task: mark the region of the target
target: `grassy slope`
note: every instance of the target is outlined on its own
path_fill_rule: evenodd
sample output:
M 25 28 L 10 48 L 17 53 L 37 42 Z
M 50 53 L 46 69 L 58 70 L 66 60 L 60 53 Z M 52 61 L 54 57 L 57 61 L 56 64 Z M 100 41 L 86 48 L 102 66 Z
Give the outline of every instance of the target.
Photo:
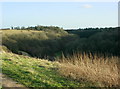
M 10 34 L 12 34 L 10 35 L 15 34 L 19 34 L 23 32 L 25 33 L 29 33 L 29 34 L 33 32 L 36 33 L 41 32 L 43 31 L 31 30 L 27 31 L 29 30 L 2 30 L 4 36 L 4 34 Z
M 28 87 L 88 87 L 93 86 L 93 85 L 87 82 L 80 82 L 82 83 L 69 79 L 68 79 L 59 75 L 57 71 L 57 66 L 58 68 L 59 63 L 55 62 L 51 62 L 46 60 L 37 59 L 24 56 L 17 55 L 12 53 L 4 53 L 1 55 L 0 56 L 2 60 L 2 72 L 8 76 L 12 78 L 16 81 Z

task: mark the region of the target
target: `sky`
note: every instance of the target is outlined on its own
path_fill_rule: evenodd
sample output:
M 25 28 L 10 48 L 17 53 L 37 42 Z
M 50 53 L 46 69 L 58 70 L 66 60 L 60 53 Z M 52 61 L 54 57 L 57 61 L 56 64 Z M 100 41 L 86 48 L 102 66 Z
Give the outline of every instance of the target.
M 118 25 L 120 28 L 120 1 L 118 4 Z
M 37 25 L 50 26 L 57 26 L 61 27 L 65 29 L 74 29 L 79 28 L 98 27 L 117 27 L 118 25 L 118 3 L 116 2 L 2 2 L 0 4 L 2 7 L 1 9 L 2 13 L 0 16 L 0 17 L 2 20 L 2 25 L 0 25 L 0 28 L 5 28 L 13 26 L 33 26 Z

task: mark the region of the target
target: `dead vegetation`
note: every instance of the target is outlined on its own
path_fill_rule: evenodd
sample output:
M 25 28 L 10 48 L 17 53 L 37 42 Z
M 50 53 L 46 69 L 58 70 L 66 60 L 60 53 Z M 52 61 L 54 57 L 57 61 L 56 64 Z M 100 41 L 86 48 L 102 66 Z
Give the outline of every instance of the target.
M 120 78 L 119 73 L 120 71 L 118 67 L 119 67 L 119 62 L 118 57 L 108 57 L 104 58 L 103 56 L 99 57 L 96 56 L 98 55 L 94 55 L 94 58 L 90 53 L 89 55 L 84 53 L 85 54 L 81 54 L 77 53 L 78 54 L 74 54 L 74 56 L 70 57 L 70 56 L 65 58 L 64 55 L 61 60 L 60 59 L 61 65 L 59 66 L 59 70 L 60 74 L 64 75 L 64 76 L 72 78 L 79 81 L 90 81 L 96 83 L 98 83 L 100 87 L 110 87 L 115 86 L 115 87 L 120 85 Z

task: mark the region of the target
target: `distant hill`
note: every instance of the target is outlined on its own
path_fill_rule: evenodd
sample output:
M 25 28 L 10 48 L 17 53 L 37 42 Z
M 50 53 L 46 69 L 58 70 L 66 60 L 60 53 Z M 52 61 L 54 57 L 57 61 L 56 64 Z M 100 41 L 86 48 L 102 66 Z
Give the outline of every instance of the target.
M 74 30 L 70 30 L 66 31 L 61 28 L 55 27 L 42 27 L 45 29 L 41 30 L 29 30 L 31 29 L 24 30 L 26 29 L 20 30 L 13 30 L 15 29 L 9 30 L 3 30 L 2 33 L 3 33 L 2 38 L 2 42 L 7 48 L 13 52 L 18 54 L 25 53 L 25 52 L 31 56 L 34 57 L 43 58 L 47 58 L 51 60 L 55 60 L 56 57 L 61 57 L 63 53 L 65 56 L 74 54 L 74 52 L 78 52 L 85 53 L 83 52 L 90 53 L 95 54 L 93 53 L 102 54 L 110 56 L 114 55 L 118 56 L 120 55 L 120 51 L 118 49 L 119 46 L 118 45 L 119 40 L 118 37 L 118 29 L 120 28 L 90 28 Z

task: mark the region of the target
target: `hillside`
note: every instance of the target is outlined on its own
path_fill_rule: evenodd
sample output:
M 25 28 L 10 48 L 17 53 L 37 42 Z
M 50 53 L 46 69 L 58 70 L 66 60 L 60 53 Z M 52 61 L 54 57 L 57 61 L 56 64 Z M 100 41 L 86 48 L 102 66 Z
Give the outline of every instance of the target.
M 0 54 L 0 59 L 3 59 L 1 60 L 2 62 L 2 72 L 13 79 L 14 80 L 26 86 L 27 87 L 88 87 L 95 86 L 94 84 L 87 82 L 83 81 L 85 82 L 78 82 L 75 80 L 65 77 L 64 77 L 57 72 L 59 71 L 57 71 L 59 67 L 57 66 L 61 65 L 57 62 L 53 62 L 46 60 L 33 58 L 25 56 L 19 55 L 18 55 L 11 53 L 4 52 L 1 56 Z
M 66 32 L 62 30 L 57 31 L 57 32 L 53 30 L 42 31 L 30 30 L 3 30 L 2 33 L 3 33 L 2 36 L 3 40 L 2 41 L 3 45 L 4 45 L 13 52 L 19 54 L 26 52 L 27 53 L 33 57 L 37 57 L 41 58 L 50 57 L 54 56 L 57 52 L 61 51 L 61 47 L 62 49 L 60 38 L 68 35 L 67 32 Z
M 97 29 L 89 30 L 88 29 L 82 30 L 71 31 L 67 32 L 60 28 L 53 27 L 49 29 L 48 28 L 50 27 L 41 27 L 44 29 L 40 30 L 34 30 L 33 28 L 24 30 L 14 30 L 16 29 L 8 30 L 3 30 L 2 33 L 2 49 L 3 53 L 0 54 L 1 60 L 3 64 L 2 69 L 4 74 L 5 74 L 16 81 L 28 87 L 82 87 L 116 87 L 120 85 L 120 76 L 119 78 L 120 70 L 120 65 L 119 67 L 120 62 L 119 57 L 120 55 L 118 43 L 119 43 L 118 34 L 118 28 Z
M 99 28 L 101 29 L 96 28 L 80 29 L 73 31 L 64 31 L 63 29 L 57 28 L 55 26 L 54 30 L 53 27 L 48 29 L 48 27 L 41 27 L 46 29 L 42 30 L 3 30 L 2 33 L 2 44 L 4 45 L 10 50 L 14 53 L 28 55 L 33 57 L 42 58 L 46 58 L 53 61 L 57 58 L 55 57 L 61 57 L 63 53 L 66 57 L 68 55 L 72 55 L 76 52 L 87 53 L 92 53 L 92 55 L 96 54 L 97 52 L 98 56 L 100 54 L 107 56 L 111 56 L 113 55 L 115 56 L 119 56 L 120 54 L 119 47 L 118 42 L 119 44 L 118 33 L 118 29 L 120 28 Z

